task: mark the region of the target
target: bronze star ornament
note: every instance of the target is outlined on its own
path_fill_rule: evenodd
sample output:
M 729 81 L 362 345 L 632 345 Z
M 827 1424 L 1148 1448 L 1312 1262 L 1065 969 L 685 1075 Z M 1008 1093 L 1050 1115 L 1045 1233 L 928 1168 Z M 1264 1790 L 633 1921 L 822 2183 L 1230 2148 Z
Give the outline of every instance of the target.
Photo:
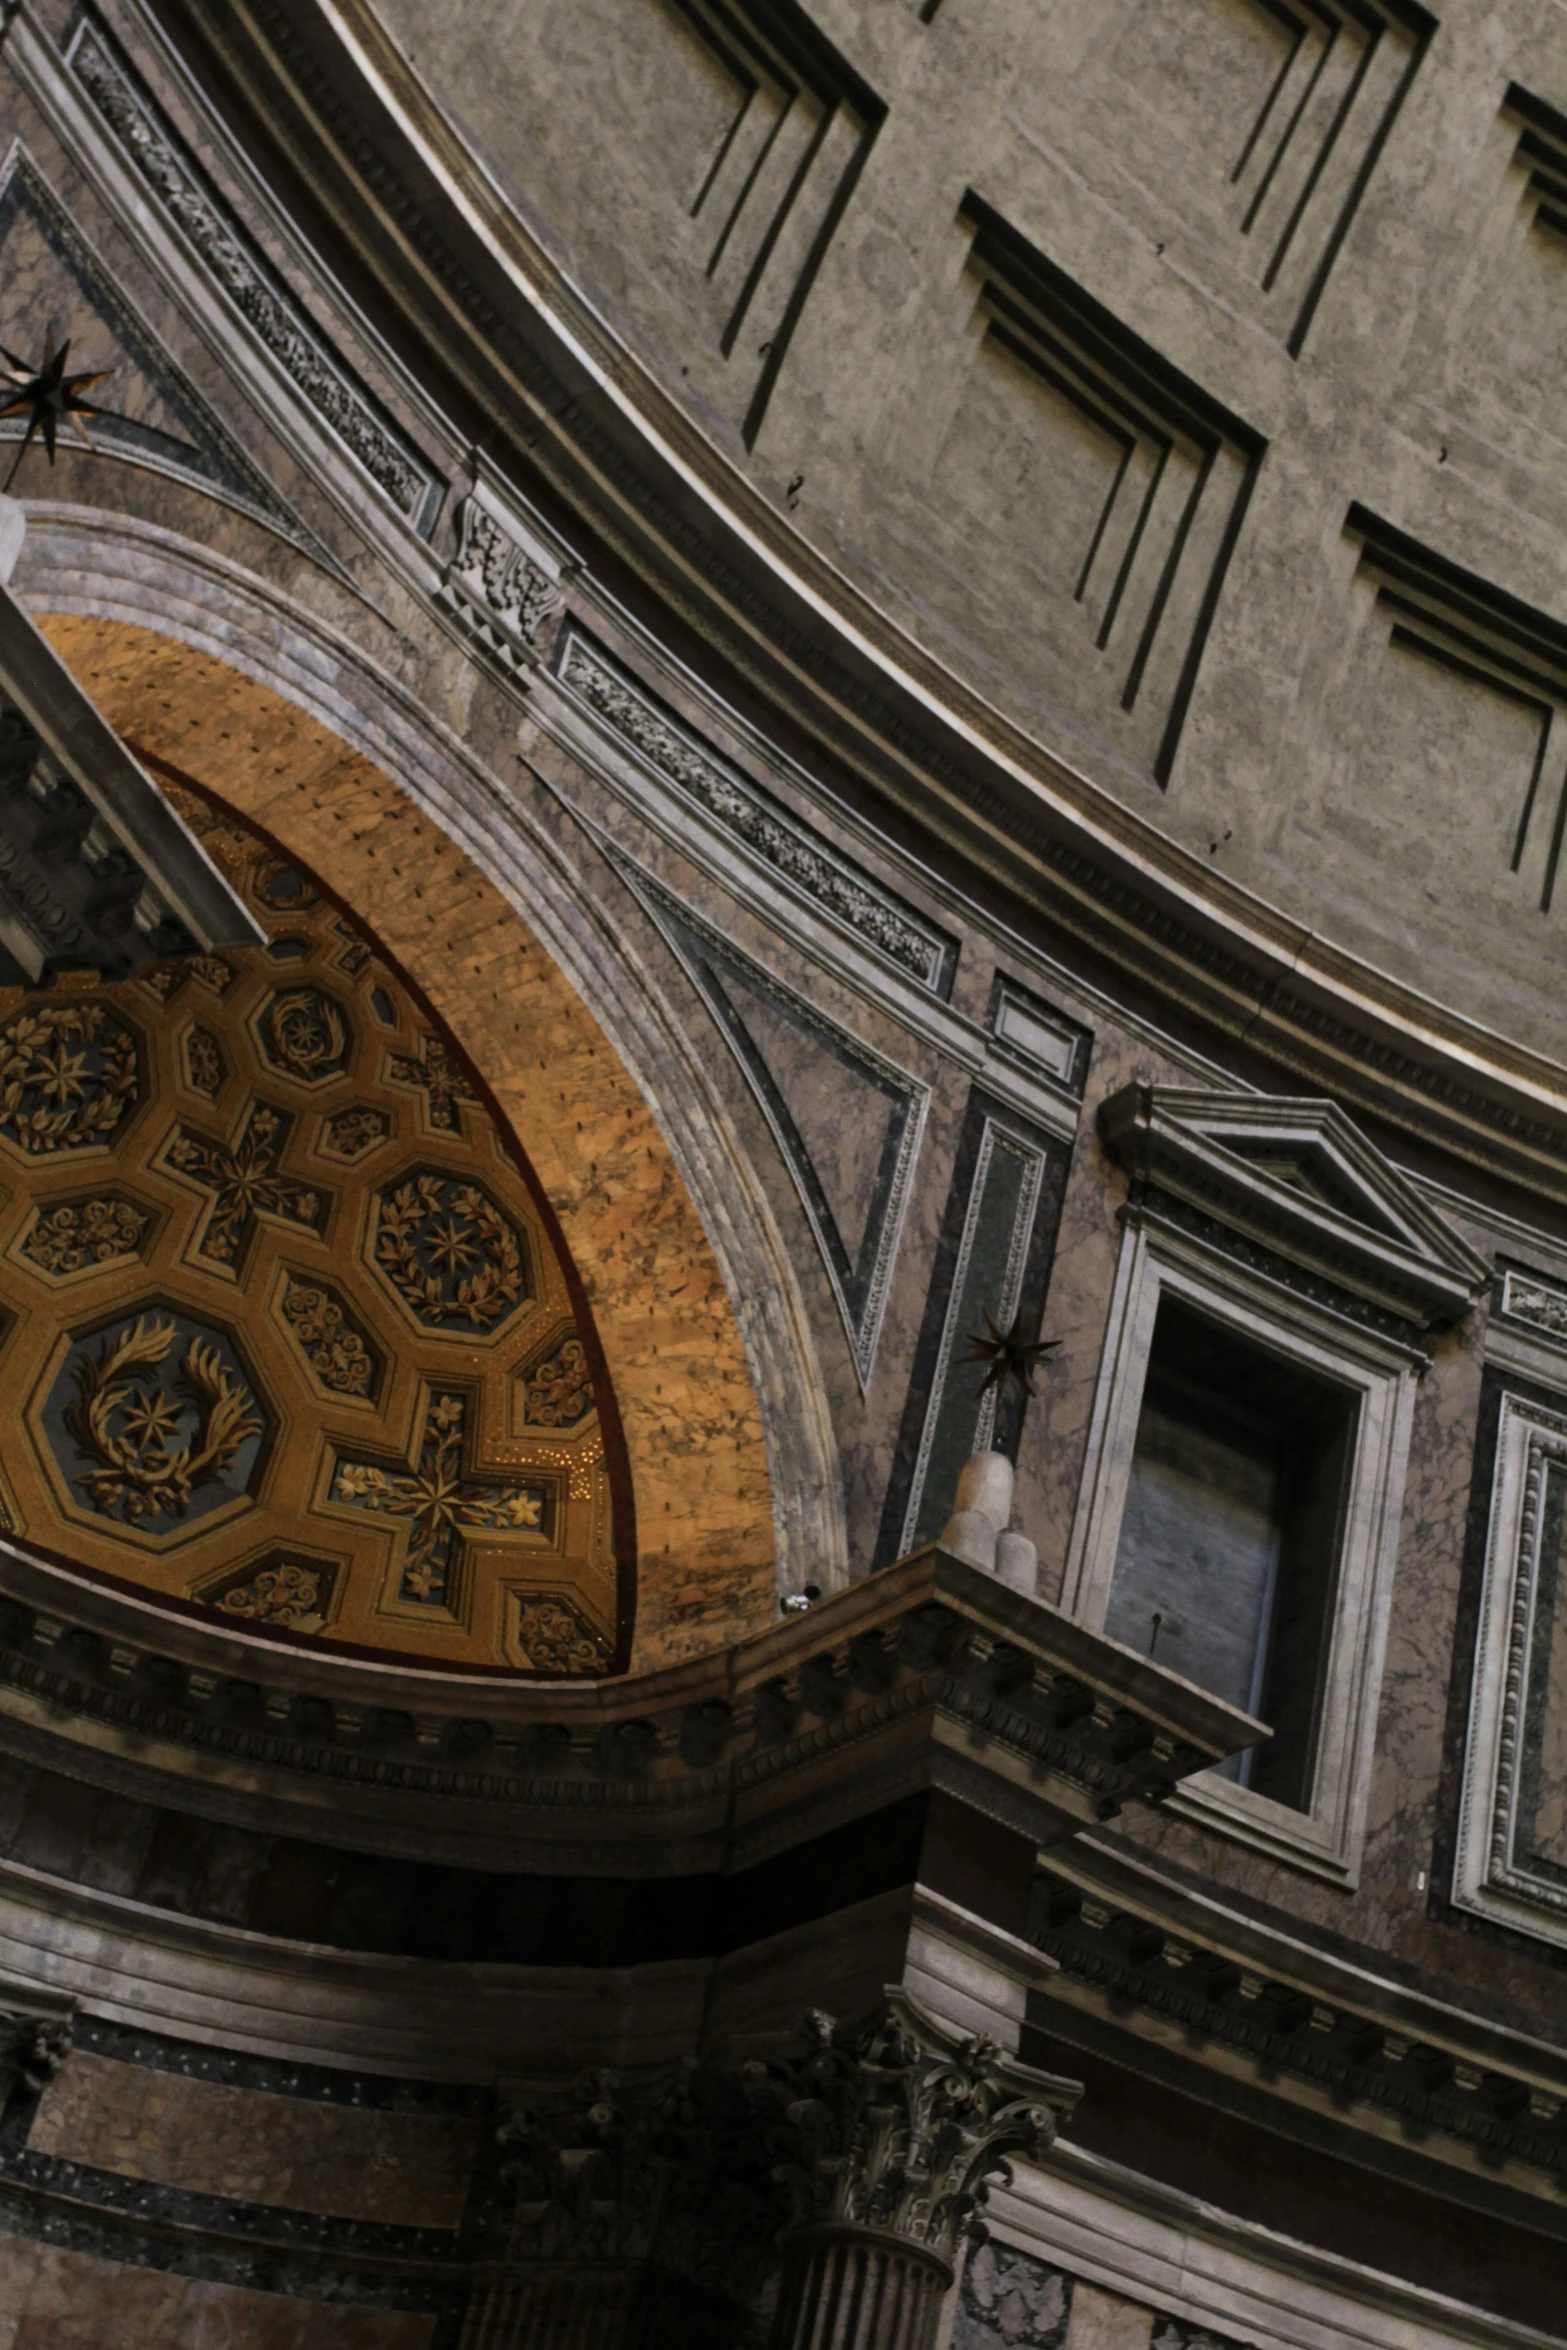
M 966 1361 L 989 1366 L 979 1391 L 982 1397 L 992 1386 L 1002 1390 L 1009 1379 L 1015 1381 L 1025 1397 L 1034 1397 L 1033 1374 L 1043 1358 L 1061 1342 L 1039 1340 L 1037 1320 L 1029 1332 L 1021 1309 L 1004 1330 L 986 1310 L 984 1318 L 989 1336 L 972 1335 Z
M 27 428 L 3 485 L 6 492 L 35 436 L 41 434 L 52 466 L 55 458 L 57 432 L 62 422 L 71 425 L 90 449 L 94 447 L 83 420 L 104 411 L 82 396 L 86 390 L 115 371 L 111 368 L 66 373 L 71 338 L 57 345 L 52 324 L 46 332 L 43 363 L 34 366 L 0 345 L 0 419 L 26 413 Z

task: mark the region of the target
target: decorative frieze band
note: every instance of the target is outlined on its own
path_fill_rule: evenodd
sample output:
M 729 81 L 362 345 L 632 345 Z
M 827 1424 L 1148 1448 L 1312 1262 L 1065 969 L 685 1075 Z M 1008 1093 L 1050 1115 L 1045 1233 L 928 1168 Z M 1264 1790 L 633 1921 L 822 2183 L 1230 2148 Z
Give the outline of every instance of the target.
M 1499 1311 L 1512 1319 L 1526 1323 L 1556 1342 L 1567 1342 L 1567 1289 L 1509 1266 L 1504 1273 Z
M 716 753 L 696 742 L 603 651 L 574 627 L 564 633 L 557 665 L 559 677 L 643 759 L 804 898 L 937 996 L 948 994 L 955 959 L 955 942 L 877 884 Z
M 169 211 L 193 248 L 316 412 L 417 527 L 428 527 L 438 506 L 443 484 L 383 417 L 220 199 L 116 49 L 105 29 L 89 16 L 79 29 L 68 60 L 130 161 Z
M 1544 2172 L 1557 2188 L 1567 2177 L 1567 2107 L 1554 2091 L 1388 2027 L 1366 2012 L 1327 2002 L 1294 1985 L 1256 1974 L 1219 1949 L 1165 1931 L 1152 1920 L 1100 1901 L 1066 1878 L 1040 1874 L 1028 1937 L 1061 1969 L 1058 1995 L 1166 2039 L 1175 2031 L 1197 2053 L 1207 2048 L 1253 2060 L 1261 2079 L 1293 2096 L 1330 2096 L 1336 2107 L 1450 2144 L 1448 2159 L 1517 2163 Z

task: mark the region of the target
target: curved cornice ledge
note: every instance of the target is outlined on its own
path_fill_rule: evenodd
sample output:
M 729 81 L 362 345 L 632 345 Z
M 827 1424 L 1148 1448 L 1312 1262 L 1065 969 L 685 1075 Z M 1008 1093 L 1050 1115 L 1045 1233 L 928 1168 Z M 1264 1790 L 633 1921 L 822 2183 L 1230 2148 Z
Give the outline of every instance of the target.
M 1567 1200 L 1567 1067 L 1431 1000 L 1207 867 L 1003 716 L 873 607 L 686 416 L 575 289 L 397 53 L 366 0 L 234 0 L 198 10 L 167 0 L 201 52 L 237 85 L 343 239 L 343 253 L 393 291 L 422 347 L 420 363 L 471 427 L 480 416 L 519 478 L 540 481 L 558 516 L 576 515 L 775 716 L 784 740 L 804 739 L 831 770 L 914 815 L 988 887 L 1024 900 L 1163 997 L 1379 1118 L 1550 1197 Z

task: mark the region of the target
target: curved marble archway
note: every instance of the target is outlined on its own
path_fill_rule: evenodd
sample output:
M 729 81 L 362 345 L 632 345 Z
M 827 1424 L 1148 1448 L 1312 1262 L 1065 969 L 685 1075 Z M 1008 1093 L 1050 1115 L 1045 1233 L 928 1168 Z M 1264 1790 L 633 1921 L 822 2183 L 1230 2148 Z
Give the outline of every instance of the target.
M 641 1093 L 579 995 L 500 889 L 384 770 L 294 703 L 209 654 L 148 629 L 96 616 L 51 614 L 40 622 L 93 697 L 162 782 L 209 791 L 270 836 L 283 856 L 327 876 L 342 901 L 369 916 L 386 953 L 444 1023 L 530 1162 L 582 1283 L 621 1416 L 638 1529 L 635 1662 L 665 1662 L 770 1620 L 775 1604 L 773 1509 L 761 1421 L 730 1297 L 685 1184 Z

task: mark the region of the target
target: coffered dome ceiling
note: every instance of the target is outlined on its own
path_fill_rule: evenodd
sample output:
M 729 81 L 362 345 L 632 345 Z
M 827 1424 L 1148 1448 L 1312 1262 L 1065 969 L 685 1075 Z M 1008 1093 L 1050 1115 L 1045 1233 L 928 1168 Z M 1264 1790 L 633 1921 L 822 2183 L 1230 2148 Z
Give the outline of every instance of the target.
M 611 1664 L 619 1618 L 610 1464 L 620 1444 L 596 1342 L 531 1182 L 455 1046 L 359 923 L 259 836 L 183 792 L 179 807 L 266 931 L 266 945 L 165 960 L 114 984 L 67 972 L 46 989 L 0 993 L 0 1362 L 11 1409 L 0 1457 L 7 1524 L 32 1545 L 253 1625 L 491 1666 L 591 1674 Z

